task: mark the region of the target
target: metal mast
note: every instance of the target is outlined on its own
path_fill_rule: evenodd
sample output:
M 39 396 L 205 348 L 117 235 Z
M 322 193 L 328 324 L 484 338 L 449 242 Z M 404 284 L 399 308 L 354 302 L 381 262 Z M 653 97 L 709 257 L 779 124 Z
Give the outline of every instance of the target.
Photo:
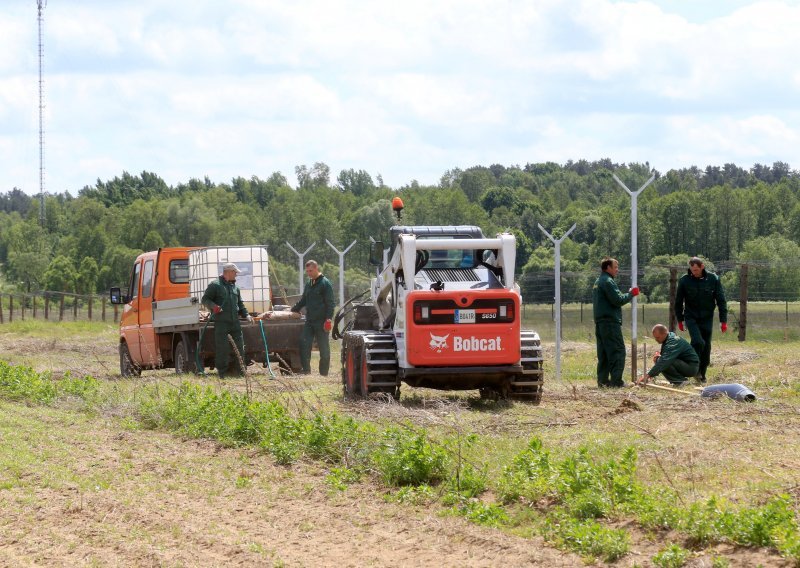
M 46 5 L 46 0 L 37 0 L 38 16 L 38 45 L 39 67 L 39 174 L 40 196 L 40 206 L 39 217 L 40 225 L 45 226 L 45 205 L 44 166 L 44 128 L 43 124 L 44 112 L 44 94 L 43 71 L 43 45 L 42 34 L 43 10 Z

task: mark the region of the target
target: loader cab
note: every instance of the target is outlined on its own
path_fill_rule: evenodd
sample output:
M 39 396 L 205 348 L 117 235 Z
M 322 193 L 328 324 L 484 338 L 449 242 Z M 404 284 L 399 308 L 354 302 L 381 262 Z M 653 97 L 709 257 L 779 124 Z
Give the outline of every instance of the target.
M 395 226 L 390 229 L 390 249 L 387 257 L 392 258 L 401 234 L 411 234 L 415 236 L 419 239 L 430 238 L 436 238 L 483 239 L 484 235 L 481 229 L 476 226 Z M 449 268 L 457 268 L 459 264 L 463 261 L 463 257 L 456 259 L 456 251 L 434 251 L 438 253 L 454 253 L 451 259 L 449 254 L 446 258 L 441 256 L 435 259 L 437 262 L 455 264 Z

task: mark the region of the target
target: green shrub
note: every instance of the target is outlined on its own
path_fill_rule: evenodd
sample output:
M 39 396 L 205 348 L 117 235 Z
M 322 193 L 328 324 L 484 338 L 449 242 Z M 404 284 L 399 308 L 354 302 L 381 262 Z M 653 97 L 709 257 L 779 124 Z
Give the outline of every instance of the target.
M 99 382 L 91 376 L 76 378 L 67 373 L 61 379 L 55 379 L 48 373 L 39 373 L 29 367 L 10 365 L 0 360 L 0 396 L 8 400 L 17 401 L 24 401 L 29 403 L 47 405 L 53 404 L 58 398 L 67 395 L 86 400 L 96 397 L 99 391 Z
M 672 544 L 652 557 L 652 560 L 655 565 L 661 568 L 681 568 L 686 562 L 689 556 L 689 551 L 676 544 Z
M 408 485 L 433 484 L 437 483 L 445 478 L 449 461 L 449 455 L 443 448 L 433 445 L 424 434 L 419 434 L 396 428 L 389 428 L 383 433 L 382 442 L 373 457 L 376 466 L 383 478 L 388 484 L 397 486 Z
M 5 399 L 15 401 L 24 401 L 36 404 L 51 404 L 58 395 L 56 384 L 51 378 L 49 374 L 36 372 L 28 367 L 10 365 L 0 360 L 0 393 Z
M 456 505 L 453 509 L 456 513 L 479 525 L 485 526 L 498 527 L 508 522 L 508 516 L 502 506 L 494 503 L 486 503 L 472 499 L 464 499 L 460 504 Z
M 542 532 L 544 537 L 559 547 L 573 551 L 591 559 L 600 558 L 608 562 L 614 562 L 626 554 L 629 548 L 629 536 L 627 532 L 621 529 L 614 529 L 606 527 L 595 521 L 581 521 L 562 514 L 548 519 L 544 524 Z
M 326 483 L 334 489 L 339 491 L 343 491 L 347 489 L 348 485 L 358 482 L 361 476 L 360 472 L 345 467 L 343 468 L 333 467 L 325 479 Z
M 534 437 L 529 443 L 527 448 L 515 456 L 510 465 L 504 467 L 499 483 L 499 493 L 502 500 L 507 503 L 524 499 L 530 502 L 535 502 L 554 491 L 551 484 L 553 472 L 549 454 L 543 447 L 542 441 L 538 438 Z
M 778 496 L 760 507 L 750 508 L 744 508 L 726 515 L 725 532 L 732 542 L 746 546 L 770 546 L 774 547 L 777 543 L 776 536 L 788 533 L 797 535 L 797 523 L 788 496 Z
M 470 464 L 466 464 L 456 470 L 450 477 L 448 483 L 450 491 L 467 498 L 474 498 L 485 492 L 487 485 L 488 478 L 487 467 L 485 466 L 481 469 L 476 468 Z

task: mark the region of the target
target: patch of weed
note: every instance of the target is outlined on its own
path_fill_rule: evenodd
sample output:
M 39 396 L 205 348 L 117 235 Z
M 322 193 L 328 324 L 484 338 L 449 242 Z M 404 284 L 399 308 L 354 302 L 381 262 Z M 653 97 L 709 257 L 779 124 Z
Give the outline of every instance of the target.
M 607 527 L 595 521 L 578 520 L 562 513 L 551 517 L 546 520 L 542 528 L 542 533 L 545 538 L 557 546 L 577 553 L 590 560 L 599 558 L 607 562 L 614 562 L 628 553 L 630 537 L 626 531 Z
M 394 486 L 430 484 L 438 483 L 445 478 L 449 463 L 450 457 L 446 450 L 440 446 L 432 444 L 426 435 L 398 428 L 392 427 L 383 432 L 381 443 L 373 457 L 374 462 L 377 469 L 386 483 Z
M 358 471 L 344 467 L 333 467 L 325 478 L 326 483 L 332 488 L 339 491 L 343 491 L 347 489 L 348 486 L 359 481 L 361 477 L 361 475 Z
M 673 543 L 655 555 L 651 559 L 655 566 L 662 568 L 680 568 L 684 566 L 689 557 L 690 552 L 678 545 Z

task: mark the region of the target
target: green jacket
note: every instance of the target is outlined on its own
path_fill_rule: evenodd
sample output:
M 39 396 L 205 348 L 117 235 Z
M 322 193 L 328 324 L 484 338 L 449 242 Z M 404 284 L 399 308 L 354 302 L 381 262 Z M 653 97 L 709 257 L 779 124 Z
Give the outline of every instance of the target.
M 727 304 L 724 290 L 717 275 L 704 269 L 700 278 L 694 277 L 690 271 L 679 279 L 677 289 L 675 303 L 675 313 L 677 321 L 683 321 L 688 318 L 697 321 L 709 320 L 713 319 L 715 306 L 719 308 L 719 318 L 721 323 L 727 323 Z
M 202 304 L 206 306 L 213 313 L 214 306 L 220 306 L 223 310 L 218 314 L 214 314 L 214 320 L 219 322 L 226 321 L 230 322 L 237 321 L 239 316 L 246 318 L 249 314 L 241 299 L 241 293 L 239 288 L 234 282 L 230 283 L 226 281 L 221 275 L 218 279 L 211 282 L 206 289 L 202 299 Z
M 306 309 L 306 322 L 319 323 L 332 318 L 335 304 L 333 288 L 331 282 L 324 275 L 320 275 L 316 280 L 307 280 L 301 299 L 290 310 L 294 312 L 299 312 L 304 306 Z
M 633 296 L 629 293 L 621 293 L 615 281 L 607 272 L 603 271 L 599 278 L 595 281 L 592 292 L 593 298 L 593 315 L 596 323 L 617 323 L 621 325 L 622 321 L 622 315 L 621 306 L 630 302 Z
M 672 332 L 670 332 L 661 347 L 661 353 L 655 364 L 647 373 L 651 377 L 655 377 L 671 364 L 674 360 L 682 360 L 688 363 L 695 363 L 699 364 L 699 358 L 695 350 L 686 340 Z

